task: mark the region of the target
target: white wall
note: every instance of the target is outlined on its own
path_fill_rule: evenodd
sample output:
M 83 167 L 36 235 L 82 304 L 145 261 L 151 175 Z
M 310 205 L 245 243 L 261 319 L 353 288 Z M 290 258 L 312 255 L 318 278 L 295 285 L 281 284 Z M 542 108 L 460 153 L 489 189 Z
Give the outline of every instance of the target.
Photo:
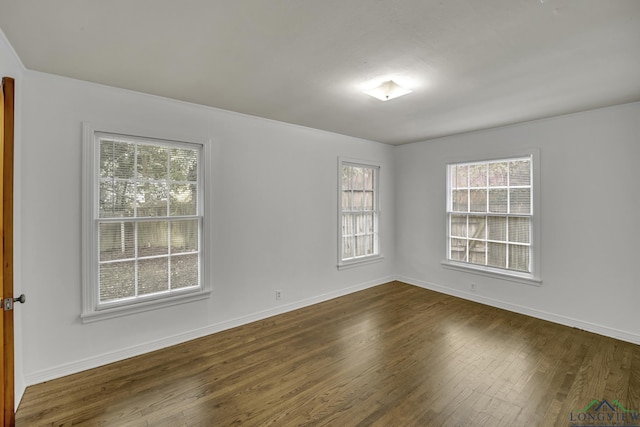
M 69 79 L 28 71 L 24 79 L 24 92 L 21 182 L 22 204 L 22 277 L 29 302 L 24 308 L 24 373 L 28 385 L 105 363 L 391 280 L 394 262 L 393 147 L 367 141 Z M 81 293 L 81 125 L 83 121 L 130 126 L 145 130 L 210 138 L 213 142 L 213 182 L 208 184 L 213 198 L 213 251 L 208 261 L 213 265 L 213 293 L 210 299 L 88 324 L 80 323 Z M 348 156 L 382 163 L 383 227 L 386 240 L 385 260 L 378 263 L 342 271 L 337 271 L 337 156 Z M 283 300 L 275 301 L 275 289 L 283 290 Z
M 14 295 L 22 294 L 21 277 L 21 258 L 20 253 L 21 241 L 20 228 L 21 230 L 20 202 L 21 198 L 18 190 L 20 186 L 21 132 L 22 78 L 25 68 L 0 29 L 0 77 L 11 77 L 15 79 L 14 145 L 14 165 L 15 170 L 14 185 L 15 190 L 14 199 Z M 17 406 L 26 388 L 23 372 L 22 329 L 23 307 L 18 304 L 14 311 L 14 323 L 15 385 L 15 401 Z
M 396 148 L 396 200 L 398 207 L 396 218 L 396 270 L 402 280 L 428 288 L 635 342 L 640 344 L 640 282 L 637 268 L 640 256 L 639 240 L 640 182 L 640 102 L 620 106 L 407 145 Z M 446 269 L 440 265 L 445 256 L 445 165 L 447 160 L 464 154 L 484 159 L 493 153 L 530 148 L 540 148 L 541 184 L 541 218 L 542 286 L 538 287 Z M 470 283 L 477 283 L 477 292 L 470 292 Z

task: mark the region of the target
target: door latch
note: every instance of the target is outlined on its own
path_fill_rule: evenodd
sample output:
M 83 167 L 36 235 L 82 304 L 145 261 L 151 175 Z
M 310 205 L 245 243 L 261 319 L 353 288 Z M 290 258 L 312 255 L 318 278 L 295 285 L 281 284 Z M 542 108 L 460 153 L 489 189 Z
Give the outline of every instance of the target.
M 16 302 L 25 303 L 26 301 L 26 297 L 23 293 L 17 298 L 5 298 L 3 302 L 4 311 L 9 311 L 13 310 L 14 303 Z

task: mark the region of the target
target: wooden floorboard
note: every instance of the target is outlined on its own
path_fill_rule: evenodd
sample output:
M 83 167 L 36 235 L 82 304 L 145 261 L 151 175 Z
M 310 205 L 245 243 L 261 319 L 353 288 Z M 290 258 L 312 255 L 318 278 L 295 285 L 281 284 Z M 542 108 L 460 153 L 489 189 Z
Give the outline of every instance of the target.
M 270 426 L 565 426 L 594 400 L 618 401 L 628 410 L 640 410 L 640 346 L 490 307 L 397 282 L 393 282 L 110 365 L 29 387 L 26 391 L 17 414 L 17 426 Z

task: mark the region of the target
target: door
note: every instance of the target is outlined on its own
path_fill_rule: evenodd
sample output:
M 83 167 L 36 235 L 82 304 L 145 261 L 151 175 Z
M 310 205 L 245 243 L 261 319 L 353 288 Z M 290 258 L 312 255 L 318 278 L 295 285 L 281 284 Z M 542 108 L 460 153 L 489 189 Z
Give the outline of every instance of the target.
M 0 328 L 2 332 L 0 337 L 1 351 L 0 375 L 3 381 L 2 418 L 1 426 L 11 426 L 15 425 L 14 400 L 14 328 L 12 307 L 13 303 L 13 150 L 14 118 L 14 79 L 5 76 L 2 80 L 2 89 L 0 96 L 0 230 L 2 237 L 2 245 L 0 245 L 0 263 L 2 270 L 0 277 L 0 286 L 2 306 L 2 314 L 0 318 Z M 10 301 L 10 307 L 6 306 L 5 301 Z

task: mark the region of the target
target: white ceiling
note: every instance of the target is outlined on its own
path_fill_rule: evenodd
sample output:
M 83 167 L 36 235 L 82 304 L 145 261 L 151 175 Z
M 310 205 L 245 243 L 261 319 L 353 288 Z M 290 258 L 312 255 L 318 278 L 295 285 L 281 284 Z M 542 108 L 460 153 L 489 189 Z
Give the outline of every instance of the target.
M 27 68 L 249 114 L 391 144 L 404 143 L 595 108 L 640 100 L 640 0 L 155 0 L 0 0 L 0 27 Z M 382 81 L 391 78 L 412 88 L 413 93 L 384 103 L 360 92 L 362 85 L 375 80 Z

